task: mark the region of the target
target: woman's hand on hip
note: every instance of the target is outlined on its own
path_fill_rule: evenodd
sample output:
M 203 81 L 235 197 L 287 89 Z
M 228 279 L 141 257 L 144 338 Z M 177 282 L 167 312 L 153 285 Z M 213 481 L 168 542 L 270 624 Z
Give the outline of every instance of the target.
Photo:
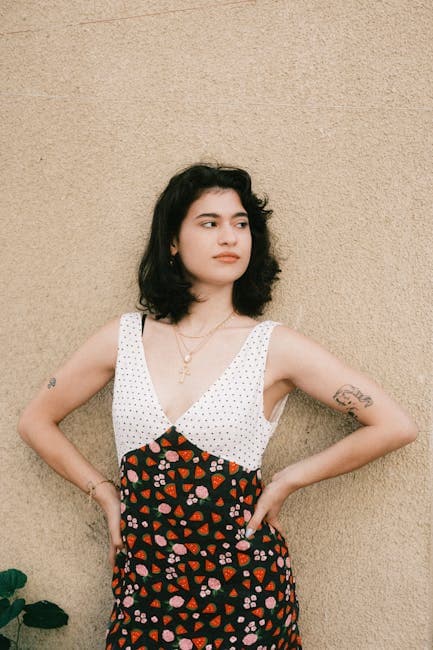
M 118 496 L 117 496 L 104 505 L 104 512 L 107 520 L 110 542 L 108 557 L 108 563 L 113 570 L 117 553 L 122 550 L 126 550 L 121 534 L 121 530 L 120 526 L 121 520 L 121 502 Z
M 259 526 L 264 518 L 277 530 L 281 533 L 280 524 L 278 517 L 282 506 L 285 500 L 290 494 L 296 490 L 295 486 L 291 486 L 287 478 L 287 472 L 284 470 L 274 473 L 270 481 L 264 488 L 257 501 L 253 515 L 247 523 L 247 537 L 249 537 L 248 531 L 252 529 L 252 535 Z

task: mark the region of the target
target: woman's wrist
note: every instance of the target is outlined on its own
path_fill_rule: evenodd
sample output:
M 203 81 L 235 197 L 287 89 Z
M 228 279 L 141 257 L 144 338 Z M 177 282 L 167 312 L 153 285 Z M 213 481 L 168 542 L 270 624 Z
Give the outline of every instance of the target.
M 302 484 L 299 478 L 297 471 L 295 467 L 290 465 L 277 472 L 272 476 L 272 480 L 277 482 L 281 482 L 284 487 L 284 491 L 287 492 L 287 496 L 288 496 L 302 487 Z
M 119 502 L 119 490 L 113 483 L 108 481 L 104 481 L 94 487 L 92 491 L 91 498 L 93 498 L 104 511 L 108 510 L 114 505 L 118 506 Z

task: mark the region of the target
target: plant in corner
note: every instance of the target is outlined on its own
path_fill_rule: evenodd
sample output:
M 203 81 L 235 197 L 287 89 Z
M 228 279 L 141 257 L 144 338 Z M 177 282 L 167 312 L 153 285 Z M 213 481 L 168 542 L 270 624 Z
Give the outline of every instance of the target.
M 14 595 L 16 590 L 21 589 L 27 583 L 27 578 L 26 574 L 16 569 L 10 569 L 0 572 L 0 628 L 4 627 L 11 621 L 16 618 L 18 622 L 16 637 L 15 639 L 10 639 L 0 633 L 0 650 L 7 650 L 12 647 L 16 650 L 19 650 L 19 639 L 21 628 L 23 624 L 29 627 L 44 628 L 44 629 L 57 628 L 67 624 L 69 617 L 62 609 L 55 604 L 46 600 L 39 601 L 32 604 L 27 604 L 24 598 L 16 598 L 11 602 L 10 597 Z

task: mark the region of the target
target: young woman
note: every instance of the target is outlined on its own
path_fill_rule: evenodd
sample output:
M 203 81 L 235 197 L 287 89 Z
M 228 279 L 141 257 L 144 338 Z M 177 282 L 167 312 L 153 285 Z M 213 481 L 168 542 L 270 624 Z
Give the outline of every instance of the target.
M 109 562 L 113 569 L 112 588 L 115 598 L 106 635 L 106 649 L 142 650 L 162 648 L 240 650 L 247 647 L 264 650 L 300 649 L 299 607 L 288 547 L 277 517 L 284 502 L 296 489 L 351 471 L 416 439 L 418 424 L 374 380 L 347 365 L 310 338 L 275 320 L 256 320 L 271 297 L 271 288 L 280 270 L 272 252 L 267 222 L 272 212 L 252 191 L 249 173 L 233 167 L 194 165 L 174 175 L 156 203 L 149 242 L 139 267 L 140 304 L 146 310 L 125 313 L 105 324 L 55 373 L 21 415 L 18 431 L 52 468 L 98 502 L 106 515 L 110 538 Z M 327 449 L 276 472 L 266 486 L 261 479 L 260 461 L 289 395 L 296 387 L 339 412 L 352 414 L 361 427 Z M 57 423 L 107 384 L 114 374 L 113 419 L 119 465 L 120 489 L 98 472 L 60 431 Z

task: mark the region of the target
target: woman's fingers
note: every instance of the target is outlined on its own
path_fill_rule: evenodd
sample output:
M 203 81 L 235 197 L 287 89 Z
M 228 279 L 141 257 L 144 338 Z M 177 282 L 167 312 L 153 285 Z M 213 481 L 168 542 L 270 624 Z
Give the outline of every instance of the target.
M 265 517 L 269 524 L 270 524 L 278 531 L 282 534 L 283 534 L 283 532 L 280 527 L 281 525 L 278 519 L 270 519 L 269 517 Z
M 126 552 L 125 544 L 122 538 L 120 527 L 120 517 L 117 516 L 109 519 L 109 525 L 110 547 L 108 556 L 110 565 L 113 569 L 116 559 L 116 555 L 123 550 Z
M 111 567 L 114 568 L 114 563 L 115 565 L 117 555 L 121 552 L 126 552 L 125 547 L 122 542 L 120 547 L 115 545 L 112 543 L 110 543 L 110 547 L 108 555 L 108 561 Z
M 110 538 L 112 544 L 118 551 L 124 547 L 124 544 L 121 533 L 120 520 L 120 513 L 116 513 L 116 515 L 109 518 L 108 523 Z
M 246 530 L 246 536 L 247 538 L 253 535 L 264 519 L 280 532 L 278 517 L 281 507 L 284 501 L 284 494 L 279 486 L 274 482 L 270 482 L 264 489 L 257 502 L 253 513 L 250 519 L 247 523 Z
M 250 537 L 257 529 L 260 525 L 267 512 L 269 507 L 266 503 L 264 499 L 259 498 L 255 508 L 253 514 L 247 523 L 246 532 L 246 538 Z
M 110 518 L 108 522 L 108 526 L 111 539 L 113 544 L 117 545 L 122 544 L 120 525 L 120 519 L 117 515 L 116 517 Z

